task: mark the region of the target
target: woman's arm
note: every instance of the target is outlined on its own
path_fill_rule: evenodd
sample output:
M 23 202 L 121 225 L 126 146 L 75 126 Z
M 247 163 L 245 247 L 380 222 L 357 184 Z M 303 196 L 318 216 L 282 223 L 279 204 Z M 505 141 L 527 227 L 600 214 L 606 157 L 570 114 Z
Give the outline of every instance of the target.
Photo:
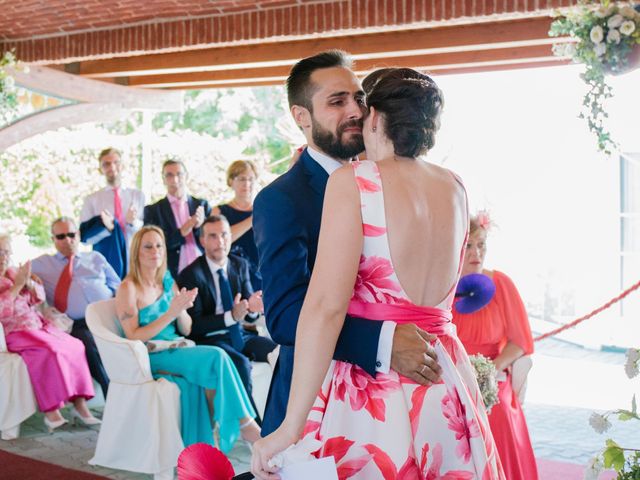
M 177 329 L 182 335 L 187 336 L 191 333 L 192 325 L 192 319 L 185 309 L 176 317 L 177 323 Z M 174 298 L 180 294 L 177 286 L 174 282 L 172 289 L 174 293 Z M 193 291 L 197 292 L 197 288 L 190 291 L 194 292 Z M 194 297 L 195 300 L 195 294 Z
M 508 341 L 502 351 L 493 361 L 497 371 L 499 372 L 511 366 L 513 362 L 519 358 L 524 354 L 524 350 L 516 344 L 510 341 Z
M 171 306 L 163 315 L 146 325 L 141 327 L 139 324 L 137 301 L 137 292 L 135 287 L 132 282 L 128 280 L 124 280 L 116 293 L 116 312 L 121 324 L 126 337 L 131 340 L 135 340 L 148 341 L 165 328 L 176 316 Z
M 254 444 L 251 471 L 259 478 L 279 478 L 272 474 L 278 469 L 268 466 L 268 460 L 301 438 L 306 419 L 324 379 L 332 358 L 339 335 L 345 320 L 346 313 L 357 275 L 363 240 L 359 193 L 355 182 L 352 166 L 345 166 L 333 173 L 328 182 L 324 201 L 321 228 L 315 265 L 301 311 L 296 333 L 294 367 L 286 417 L 281 426 L 272 434 Z
M 253 214 L 247 218 L 235 224 L 230 227 L 232 238 L 232 242 L 234 242 L 251 229 L 253 220 Z

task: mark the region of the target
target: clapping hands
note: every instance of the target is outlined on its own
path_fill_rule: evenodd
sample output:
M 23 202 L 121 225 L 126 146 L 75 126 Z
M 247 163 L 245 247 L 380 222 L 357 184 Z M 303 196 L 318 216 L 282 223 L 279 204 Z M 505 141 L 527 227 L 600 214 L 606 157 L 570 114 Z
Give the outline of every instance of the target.
M 177 317 L 184 311 L 185 311 L 193 306 L 193 303 L 198 293 L 198 288 L 193 288 L 192 290 L 188 290 L 185 288 L 181 288 L 178 292 L 173 298 L 169 307 L 168 312 L 173 318 Z

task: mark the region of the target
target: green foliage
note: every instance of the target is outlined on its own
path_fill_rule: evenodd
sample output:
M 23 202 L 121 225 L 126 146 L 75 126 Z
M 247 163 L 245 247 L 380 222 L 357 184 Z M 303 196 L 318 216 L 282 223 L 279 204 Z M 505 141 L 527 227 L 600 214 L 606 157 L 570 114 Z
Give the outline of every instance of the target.
M 596 135 L 598 148 L 608 154 L 617 146 L 606 127 L 607 114 L 605 110 L 606 100 L 612 96 L 612 89 L 606 82 L 605 75 L 609 73 L 622 73 L 628 68 L 628 59 L 632 48 L 640 43 L 640 14 L 626 3 L 603 0 L 599 6 L 585 0 L 581 0 L 578 6 L 563 13 L 553 21 L 549 34 L 553 36 L 568 36 L 575 42 L 554 44 L 554 53 L 559 56 L 571 58 L 574 62 L 585 64 L 585 71 L 581 76 L 589 88 L 583 100 L 583 107 L 580 117 L 586 120 L 590 131 Z

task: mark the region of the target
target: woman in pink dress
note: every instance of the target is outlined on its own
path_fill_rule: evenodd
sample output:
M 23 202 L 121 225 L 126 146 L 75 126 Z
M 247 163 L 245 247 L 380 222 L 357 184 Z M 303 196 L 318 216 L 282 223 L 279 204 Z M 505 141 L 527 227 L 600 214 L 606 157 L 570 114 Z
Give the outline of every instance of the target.
M 85 401 L 95 396 L 82 342 L 58 329 L 46 320 L 36 308 L 45 298 L 44 290 L 38 279 L 31 274 L 30 261 L 16 269 L 9 267 L 11 252 L 10 237 L 1 234 L 0 239 L 0 318 L 6 338 L 7 349 L 11 352 L 19 354 L 25 362 L 39 408 L 45 415 L 44 422 L 50 432 L 66 423 L 60 411 L 66 402 L 72 402 L 75 408 L 71 413 L 73 418 L 87 425 L 99 424 L 100 420 L 93 417 Z
M 413 70 L 401 68 L 375 72 L 362 83 L 370 110 L 362 128 L 368 161 L 345 165 L 330 176 L 325 196 L 318 252 L 311 280 L 298 323 L 292 385 L 286 417 L 280 428 L 253 446 L 252 473 L 262 479 L 278 479 L 277 470 L 268 461 L 303 437 L 318 440 L 322 446 L 313 454 L 317 457 L 334 456 L 340 479 L 504 479 L 476 381 L 467 356 L 452 327 L 450 310 L 459 276 L 468 222 L 465 190 L 453 173 L 417 158 L 433 147 L 443 101 L 442 94 L 431 78 Z M 358 366 L 331 359 L 346 312 L 373 321 L 411 322 L 437 337 L 432 341 L 442 372 L 441 381 L 423 386 L 393 370 L 372 377 Z
M 499 382 L 499 403 L 493 407 L 489 416 L 490 425 L 506 476 L 510 480 L 537 480 L 538 476 L 536 463 L 524 414 L 517 395 L 512 388 L 510 367 L 520 356 L 533 353 L 533 341 L 527 314 L 521 298 L 511 279 L 503 273 L 495 270 L 491 271 L 484 268 L 487 234 L 491 222 L 485 212 L 481 212 L 470 220 L 470 234 L 465 253 L 462 275 L 481 273 L 492 278 L 496 286 L 496 292 L 490 303 L 474 313 L 464 314 L 454 311 L 453 321 L 457 328 L 458 335 L 469 355 L 480 354 L 493 360 L 498 372 L 503 372 L 507 375 L 504 380 Z

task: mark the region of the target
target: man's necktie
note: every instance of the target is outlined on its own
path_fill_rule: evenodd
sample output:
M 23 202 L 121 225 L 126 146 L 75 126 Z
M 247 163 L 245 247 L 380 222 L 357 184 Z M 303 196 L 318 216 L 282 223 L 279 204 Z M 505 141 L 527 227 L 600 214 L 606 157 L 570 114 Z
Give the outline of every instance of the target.
M 126 237 L 125 221 L 123 213 L 122 204 L 119 192 L 119 188 L 117 187 L 113 189 L 114 191 L 114 216 L 117 220 L 122 231 Z
M 224 312 L 231 312 L 233 308 L 233 298 L 229 282 L 224 269 L 220 268 L 217 272 L 219 278 L 219 282 L 221 301 Z M 244 349 L 244 341 L 242 335 L 240 324 L 236 322 L 228 328 L 231 344 L 233 348 L 240 352 Z
M 64 267 L 56 285 L 54 296 L 54 305 L 56 309 L 63 313 L 65 313 L 67 309 L 68 297 L 73 274 L 73 262 L 75 255 L 71 255 L 68 259 L 68 264 Z

